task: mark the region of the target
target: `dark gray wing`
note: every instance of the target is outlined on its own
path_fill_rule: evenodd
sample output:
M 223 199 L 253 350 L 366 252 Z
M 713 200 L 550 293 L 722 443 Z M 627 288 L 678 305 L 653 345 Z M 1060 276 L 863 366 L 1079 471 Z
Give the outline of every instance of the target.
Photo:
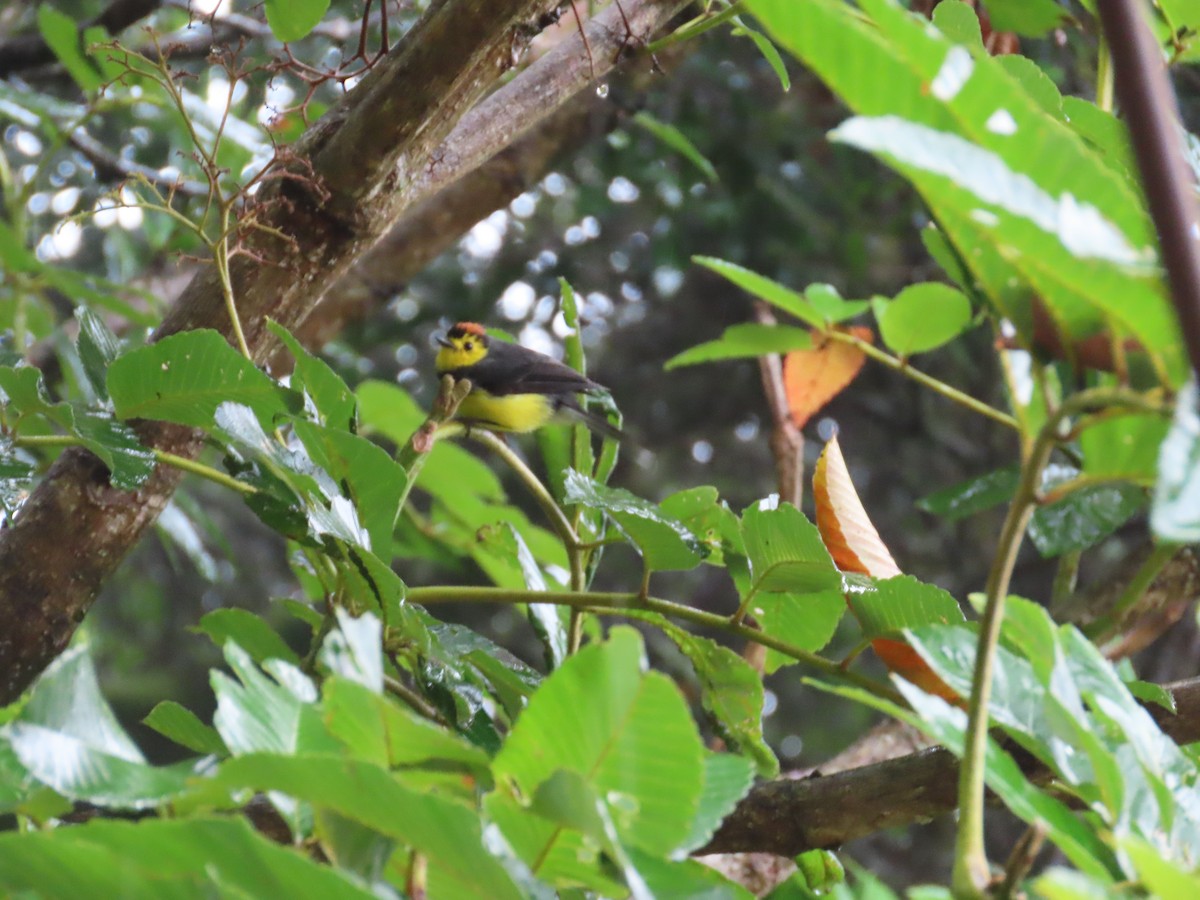
M 467 370 L 457 370 L 450 373 L 456 377 L 467 377 L 478 387 L 496 396 L 526 393 L 553 395 L 605 391 L 603 387 L 549 356 L 509 343 L 493 340 L 490 344 L 487 356 Z

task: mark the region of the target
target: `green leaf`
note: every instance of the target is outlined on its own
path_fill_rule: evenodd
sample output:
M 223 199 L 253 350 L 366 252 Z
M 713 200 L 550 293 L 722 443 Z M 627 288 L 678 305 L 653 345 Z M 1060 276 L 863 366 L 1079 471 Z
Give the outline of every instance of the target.
M 223 646 L 226 661 L 237 677 L 236 681 L 221 671 L 212 671 L 209 676 L 218 702 L 212 723 L 234 756 L 259 751 L 290 752 L 302 751 L 317 752 L 335 750 L 338 745 L 325 731 L 315 706 L 316 690 L 311 681 L 298 669 L 278 659 L 270 660 L 264 667 L 274 675 L 274 681 L 266 677 L 253 662 L 248 653 L 231 640 Z
M 89 382 L 97 397 L 103 400 L 107 400 L 106 376 L 108 367 L 119 354 L 119 341 L 101 317 L 84 307 L 76 309 L 75 315 L 80 327 L 77 343 L 78 354 Z
M 287 411 L 287 392 L 240 354 L 215 330 L 198 330 L 171 335 L 158 342 L 126 353 L 112 363 L 108 372 L 108 390 L 119 417 L 156 419 L 205 428 L 212 427 L 217 406 L 225 402 L 239 403 L 251 407 L 260 421 L 268 425 Z
M 293 390 L 302 390 L 311 398 L 319 417 L 320 424 L 343 431 L 355 431 L 357 424 L 357 403 L 354 396 L 340 376 L 325 362 L 305 349 L 284 327 L 273 321 L 268 321 L 268 328 L 288 349 L 296 362 L 290 383 Z
M 712 257 L 696 256 L 693 261 L 717 273 L 749 293 L 800 319 L 813 327 L 824 328 L 827 324 L 824 318 L 805 296 L 741 266 Z
M 695 860 L 666 860 L 631 849 L 628 855 L 630 867 L 636 871 L 646 892 L 644 896 L 652 898 L 702 898 L 706 900 L 752 900 L 756 896 L 744 887 L 730 880 L 718 870 Z
M 1173 421 L 1159 451 L 1157 479 L 1150 519 L 1152 530 L 1162 540 L 1186 544 L 1200 542 L 1200 392 L 1193 377 L 1178 395 Z
M 706 562 L 713 565 L 722 565 L 727 552 L 745 555 L 739 519 L 719 497 L 717 490 L 709 485 L 676 492 L 664 499 L 660 505 L 664 512 L 675 518 L 688 527 L 697 540 L 710 549 Z
M 1014 466 L 997 470 L 970 479 L 957 485 L 933 493 L 917 501 L 918 508 L 953 522 L 992 508 L 1012 498 L 1019 481 L 1019 468 Z
M 183 792 L 187 779 L 193 774 L 190 762 L 161 768 L 150 766 L 119 723 L 100 692 L 93 665 L 85 646 L 74 647 L 55 660 L 34 685 L 31 697 L 15 720 L 4 728 L 3 734 L 16 757 L 32 777 L 68 798 L 120 809 L 141 809 L 153 807 Z
M 367 761 L 390 769 L 419 767 L 450 768 L 471 772 L 486 782 L 490 782 L 490 760 L 485 752 L 458 735 L 418 715 L 409 708 L 356 682 L 332 675 L 323 686 L 322 705 L 325 711 L 325 720 L 331 733 L 357 756 Z
M 46 393 L 40 369 L 29 365 L 0 366 L 0 404 L 21 415 L 34 414 L 46 415 L 53 421 L 58 421 L 56 414 L 56 405 L 51 402 Z
M 582 775 L 594 791 L 612 806 L 616 827 L 623 843 L 663 855 L 678 849 L 691 833 L 704 783 L 703 748 L 688 709 L 676 686 L 660 672 L 645 672 L 641 636 L 629 627 L 614 628 L 606 642 L 584 647 L 547 678 L 531 699 L 493 763 L 498 790 L 516 797 L 532 797 L 536 789 L 560 768 Z M 543 861 L 549 872 L 575 864 L 578 846 L 554 828 L 538 828 L 522 822 L 523 834 L 511 834 L 506 822 L 497 820 L 520 856 L 528 862 Z M 535 866 L 535 873 L 544 878 L 548 874 Z
M 297 41 L 305 37 L 319 24 L 329 7 L 329 0 L 266 0 L 265 5 L 268 25 L 276 38 L 283 42 Z
M 705 752 L 704 784 L 696 817 L 693 823 L 691 832 L 682 845 L 685 852 L 692 852 L 706 845 L 721 823 L 733 810 L 741 799 L 748 793 L 754 782 L 754 770 L 749 760 L 726 753 Z M 775 777 L 761 767 L 758 772 L 765 777 Z M 778 765 L 776 761 L 775 768 L 777 775 Z
M 937 4 L 932 13 L 932 19 L 938 30 L 955 42 L 974 49 L 984 49 L 978 12 L 966 3 L 958 0 L 946 0 Z
M 664 364 L 665 370 L 701 363 L 737 358 L 756 357 L 772 353 L 785 353 L 795 349 L 806 349 L 812 346 L 811 333 L 806 329 L 783 325 L 767 325 L 755 323 L 746 323 L 728 327 L 719 339 L 695 346 L 673 357 Z
M 37 14 L 38 26 L 43 38 L 63 66 L 84 92 L 90 92 L 99 88 L 103 82 L 101 75 L 81 51 L 80 33 L 74 19 L 44 3 L 38 5 Z
M 479 816 L 472 809 L 440 797 L 411 790 L 383 768 L 363 761 L 323 755 L 288 756 L 259 753 L 223 762 L 217 778 L 222 785 L 280 792 L 334 812 L 410 847 L 426 856 L 430 869 L 430 895 L 520 899 L 520 893 L 497 860 L 484 847 Z M 437 879 L 443 886 L 440 891 L 434 891 L 435 869 Z
M 1159 449 L 1171 424 L 1161 416 L 1143 415 L 1129 415 L 1106 418 L 1089 425 L 1080 436 L 1080 446 L 1084 456 L 1083 472 L 1088 475 L 1102 477 L 1121 477 L 1136 480 L 1151 480 L 1155 474 Z
M 1133 485 L 1117 483 L 1082 486 L 1055 503 L 1038 507 L 1030 521 L 1028 534 L 1043 557 L 1052 557 L 1068 551 L 1088 549 L 1110 534 L 1146 505 L 1146 492 Z M 1043 483 L 1043 491 L 1070 480 L 1080 473 L 1066 467 L 1048 467 Z
M 663 512 L 657 505 L 636 496 L 625 490 L 602 485 L 573 470 L 568 472 L 565 480 L 566 500 L 607 514 L 640 551 L 648 569 L 657 571 L 690 569 L 699 564 L 705 551 L 686 527 Z
M 295 431 L 314 462 L 325 470 L 354 504 L 364 528 L 370 536 L 370 549 L 381 558 L 390 559 L 392 555 L 392 536 L 396 518 L 407 483 L 407 473 L 389 454 L 365 438 L 337 428 L 324 426 L 297 419 L 293 424 Z
M 992 26 L 996 31 L 1010 31 L 1028 37 L 1039 38 L 1058 28 L 1075 26 L 1079 24 L 1068 10 L 1054 0 L 1001 0 L 1001 2 L 991 4 L 988 8 Z
M 127 425 L 114 419 L 109 413 L 76 408 L 64 407 L 66 412 L 60 417 L 69 420 L 69 429 L 81 439 L 85 447 L 98 456 L 110 470 L 112 486 L 126 490 L 134 490 L 145 482 L 153 472 L 156 464 L 154 453 L 143 446 L 134 431 Z
M 1011 756 L 989 737 L 985 754 L 985 775 L 987 784 L 1018 817 L 1031 824 L 1037 822 L 1047 829 L 1048 836 L 1076 867 L 1088 874 L 1110 883 L 1116 867 L 1111 853 L 1094 830 L 1086 825 L 1063 803 L 1039 790 L 1030 783 Z M 961 757 L 966 721 L 966 713 L 935 696 L 927 694 L 903 679 L 897 678 L 893 681 L 911 706 L 911 710 L 877 697 L 859 688 L 834 686 L 806 679 L 807 683 L 831 693 L 851 699 L 911 724 Z
M 287 897 L 291 900 L 322 900 L 333 897 L 349 900 L 370 900 L 376 895 L 328 865 L 319 864 L 308 856 L 270 841 L 242 818 L 198 819 L 147 819 L 135 822 L 93 820 L 84 828 L 62 828 L 36 832 L 0 834 L 0 892 L 10 896 L 69 897 L 120 897 L 124 900 L 161 900 L 165 898 L 235 897 Z
M 967 328 L 971 320 L 971 308 L 969 300 L 959 291 L 940 283 L 923 283 L 906 288 L 884 307 L 884 312 L 879 318 L 880 331 L 885 342 L 897 355 L 904 358 L 931 350 L 946 344 Z
M 341 607 L 335 610 L 337 627 L 327 635 L 320 649 L 319 660 L 332 674 L 361 685 L 378 694 L 382 693 L 384 680 L 382 650 L 383 642 L 383 628 L 380 619 L 369 611 L 356 618 Z
M 738 27 L 734 32 L 743 34 L 753 41 L 760 53 L 770 66 L 779 80 L 782 88 L 786 92 L 790 90 L 791 82 L 786 66 L 778 50 L 770 40 L 759 32 L 747 25 L 742 17 L 735 17 Z
M 847 594 L 849 605 L 862 627 L 866 640 L 885 635 L 894 636 L 903 630 L 929 624 L 953 624 L 963 622 L 964 618 L 958 603 L 949 593 L 931 584 L 924 583 L 911 576 L 903 575 L 875 581 L 873 590 L 856 591 Z
M 952 243 L 948 239 L 943 231 L 932 223 L 921 230 L 922 244 L 947 275 L 964 291 L 974 292 L 976 288 L 974 276 L 964 266 L 957 254 Z
M 712 183 L 720 180 L 713 165 L 681 131 L 674 126 L 659 120 L 643 109 L 634 115 L 634 121 L 663 144 L 681 154 L 690 162 Z
M 214 728 L 205 724 L 191 711 L 174 701 L 160 701 L 143 720 L 144 724 L 176 743 L 200 754 L 211 754 L 222 757 L 229 755 L 229 751 Z
M 924 20 L 886 0 L 863 0 L 860 11 L 835 0 L 796 4 L 783 0 L 752 0 L 751 8 L 779 44 L 793 51 L 837 92 L 858 115 L 838 128 L 833 137 L 878 155 L 915 185 L 961 251 L 960 228 L 974 231 L 970 244 L 990 243 L 1016 276 L 1013 287 L 1025 291 L 1016 301 L 1028 309 L 1030 289 L 1039 295 L 1068 336 L 1085 337 L 1107 326 L 1137 337 L 1153 355 L 1158 372 L 1175 385 L 1186 369 L 1170 304 L 1155 266 L 1153 227 L 1137 193 L 1123 179 L 1113 178 L 1107 165 L 1023 83 L 1015 79 L 1010 65 L 946 40 Z
M 268 659 L 277 658 L 298 666 L 300 662 L 298 655 L 286 644 L 276 631 L 259 616 L 241 608 L 224 608 L 211 611 L 202 617 L 195 629 L 209 636 L 218 649 L 231 640 L 244 650 L 257 663 L 261 664 Z
M 829 590 L 841 590 L 841 576 L 813 523 L 795 507 L 788 503 L 776 505 L 777 501 L 767 500 L 751 506 L 742 514 L 742 530 L 746 553 L 750 561 L 753 580 L 750 593 L 771 592 L 795 592 L 814 593 Z
M 701 690 L 701 703 L 721 736 L 731 748 L 750 757 L 762 777 L 774 777 L 779 771 L 778 759 L 762 737 L 763 688 L 761 677 L 740 655 L 710 639 L 688 632 L 655 613 L 631 610 L 630 616 L 652 624 L 663 631 L 676 645 L 691 663 Z

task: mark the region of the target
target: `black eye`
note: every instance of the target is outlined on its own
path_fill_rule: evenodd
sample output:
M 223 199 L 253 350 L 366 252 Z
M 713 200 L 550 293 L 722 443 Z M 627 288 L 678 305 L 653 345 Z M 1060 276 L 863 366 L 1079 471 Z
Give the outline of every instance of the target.
M 466 342 L 464 345 L 464 350 L 469 351 L 473 349 L 473 343 L 471 342 Z

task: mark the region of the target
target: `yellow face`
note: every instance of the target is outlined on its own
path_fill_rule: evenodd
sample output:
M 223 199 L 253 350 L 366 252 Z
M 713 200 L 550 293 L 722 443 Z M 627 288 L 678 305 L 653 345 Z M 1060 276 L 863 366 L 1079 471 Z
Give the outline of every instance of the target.
M 435 365 L 438 373 L 470 367 L 484 358 L 488 351 L 488 339 L 480 326 L 469 323 L 460 323 L 449 330 L 445 338 L 438 339 L 442 347 L 436 356 Z

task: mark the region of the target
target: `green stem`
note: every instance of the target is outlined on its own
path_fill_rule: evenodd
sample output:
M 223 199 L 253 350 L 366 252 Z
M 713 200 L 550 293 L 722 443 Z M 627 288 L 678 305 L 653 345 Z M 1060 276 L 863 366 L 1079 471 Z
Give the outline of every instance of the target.
M 257 487 L 240 481 L 220 471 L 191 459 L 157 449 L 153 451 L 157 461 L 199 476 L 248 496 L 258 493 Z
M 984 887 L 991 878 L 983 840 L 983 811 L 988 712 L 995 656 L 1009 583 L 1026 527 L 1035 508 L 1041 474 L 1055 445 L 1058 418 L 1054 417 L 1042 431 L 1022 469 L 1021 479 L 1001 530 L 998 547 L 986 584 L 986 603 L 980 627 L 968 714 L 968 722 L 959 781 L 959 819 L 952 887 L 955 898 L 982 897 Z
M 1065 421 L 1090 409 L 1118 406 L 1141 408 L 1146 402 L 1144 397 L 1126 389 L 1104 387 L 1082 391 L 1072 396 L 1048 416 L 1022 465 L 1021 478 L 1001 530 L 997 551 L 986 584 L 986 603 L 980 625 L 958 790 L 959 818 L 952 883 L 954 895 L 960 898 L 980 898 L 991 877 L 983 839 L 984 783 L 990 696 L 995 657 L 1008 589 L 1020 546 L 1030 518 L 1038 503 L 1042 472 L 1058 442 L 1063 439 L 1062 426 Z
M 560 537 L 568 557 L 570 573 L 570 588 L 573 593 L 580 594 L 586 586 L 585 553 L 581 547 L 577 532 L 566 515 L 542 482 L 517 454 L 501 439 L 490 432 L 474 430 L 469 433 L 472 438 L 486 446 L 499 456 L 517 475 L 543 511 Z M 582 612 L 579 606 L 572 606 L 568 627 L 568 653 L 572 654 L 578 650 L 582 640 Z
M 407 602 L 424 605 L 453 602 L 505 604 L 528 603 L 550 603 L 602 614 L 619 615 L 626 611 L 650 611 L 715 629 L 749 640 L 775 650 L 827 676 L 851 682 L 876 695 L 895 702 L 904 703 L 898 693 L 866 676 L 843 670 L 840 665 L 802 648 L 751 627 L 731 623 L 728 617 L 708 612 L 656 597 L 642 597 L 635 593 L 556 591 L 520 591 L 491 587 L 439 587 L 410 588 L 406 596 Z
M 489 431 L 473 429 L 469 432 L 469 437 L 487 447 L 504 461 L 519 478 L 541 508 L 564 544 L 569 554 L 578 555 L 579 541 L 574 529 L 562 510 L 539 478 L 511 448 L 501 439 Z
M 925 387 L 970 410 L 1015 430 L 1020 430 L 1019 424 L 1014 417 L 983 402 L 929 375 L 911 367 L 907 361 L 891 355 L 879 349 L 875 345 L 847 332 L 832 330 L 825 332 L 827 338 L 854 346 L 862 351 L 868 357 L 908 377 Z
M 1096 105 L 1101 110 L 1111 113 L 1114 108 L 1114 76 L 1111 61 L 1111 52 L 1107 41 L 1102 34 L 1098 39 L 1097 61 Z
M 701 16 L 681 26 L 670 34 L 647 45 L 646 50 L 649 54 L 653 54 L 677 43 L 692 39 L 709 30 L 735 17 L 745 11 L 743 2 L 739 0 L 719 13 L 709 16 Z
M 195 460 L 157 449 L 151 449 L 157 463 L 168 465 L 196 475 L 246 495 L 251 495 L 258 492 L 254 486 L 240 481 L 229 475 Z M 82 439 L 72 435 L 31 435 L 17 437 L 12 441 L 15 446 L 34 448 L 46 448 L 86 446 Z

